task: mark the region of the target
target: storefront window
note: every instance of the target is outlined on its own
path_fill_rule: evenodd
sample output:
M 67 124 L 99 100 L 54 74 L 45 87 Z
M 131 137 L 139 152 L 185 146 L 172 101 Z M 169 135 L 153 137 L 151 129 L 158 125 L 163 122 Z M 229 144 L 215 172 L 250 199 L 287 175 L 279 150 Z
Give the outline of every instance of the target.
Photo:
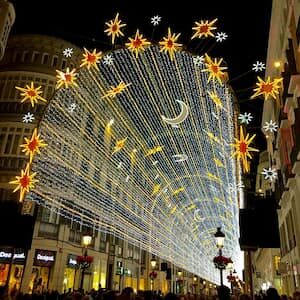
M 66 267 L 64 273 L 64 278 L 63 283 L 64 291 L 68 291 L 69 289 L 73 290 L 74 289 L 76 274 L 77 270 L 79 267 L 77 263 L 77 256 L 75 255 L 69 254 L 67 258 Z
M 34 266 L 33 266 L 30 280 L 29 285 L 29 290 L 33 293 L 42 293 L 43 291 L 48 289 L 48 285 L 50 276 L 50 273 L 55 261 L 55 255 L 56 253 L 52 251 L 42 250 L 36 250 L 34 261 Z

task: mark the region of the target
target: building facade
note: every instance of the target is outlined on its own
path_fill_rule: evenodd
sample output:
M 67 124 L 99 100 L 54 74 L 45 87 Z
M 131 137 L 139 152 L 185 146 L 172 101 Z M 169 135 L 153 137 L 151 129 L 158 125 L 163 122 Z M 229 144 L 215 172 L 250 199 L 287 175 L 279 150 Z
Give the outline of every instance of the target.
M 10 32 L 15 20 L 15 12 L 14 8 L 12 4 L 5 0 L 0 0 L 0 60 L 3 58 L 8 38 Z
M 300 243 L 300 234 L 299 230 L 300 226 L 300 205 L 299 201 L 300 177 L 299 161 L 300 157 L 300 111 L 299 100 L 300 78 L 299 74 L 300 68 L 300 56 L 299 52 L 300 30 L 300 22 L 299 18 L 300 10 L 300 2 L 291 0 L 284 1 L 278 0 L 274 0 L 272 10 L 269 41 L 266 68 L 266 76 L 273 78 L 283 77 L 282 92 L 276 101 L 265 101 L 263 112 L 262 125 L 271 120 L 275 121 L 278 125 L 278 131 L 274 133 L 265 133 L 268 145 L 269 167 L 276 169 L 278 178 L 276 182 L 271 184 L 271 188 L 274 192 L 280 207 L 278 212 L 279 218 L 279 226 L 281 245 L 279 272 L 281 275 L 282 293 L 290 295 L 300 287 L 300 263 L 299 259 Z

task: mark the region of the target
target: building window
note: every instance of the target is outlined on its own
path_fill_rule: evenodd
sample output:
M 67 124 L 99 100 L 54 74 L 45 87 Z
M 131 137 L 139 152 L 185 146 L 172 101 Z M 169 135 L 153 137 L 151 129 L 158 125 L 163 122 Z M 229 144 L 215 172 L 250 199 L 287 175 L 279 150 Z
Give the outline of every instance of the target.
M 37 51 L 33 52 L 32 58 L 32 62 L 37 62 L 39 57 L 39 52 L 35 52 Z
M 58 61 L 58 57 L 57 56 L 53 56 L 52 61 L 52 66 L 55 67 L 57 66 Z
M 28 51 L 24 51 L 23 54 L 22 62 L 23 60 L 23 62 L 27 62 L 29 59 L 29 52 Z
M 42 60 L 42 64 L 47 64 L 48 62 L 49 56 L 50 55 L 46 53 L 44 54 L 43 55 Z

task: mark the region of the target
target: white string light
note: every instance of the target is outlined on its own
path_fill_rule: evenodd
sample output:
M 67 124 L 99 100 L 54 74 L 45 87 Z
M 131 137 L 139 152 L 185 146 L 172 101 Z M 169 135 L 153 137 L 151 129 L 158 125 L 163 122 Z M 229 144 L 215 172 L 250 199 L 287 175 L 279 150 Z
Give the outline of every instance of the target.
M 239 171 L 235 160 L 231 157 L 234 132 L 233 107 L 233 97 L 226 86 L 213 82 L 207 83 L 207 74 L 200 71 L 205 67 L 194 63 L 192 54 L 181 52 L 176 53 L 174 62 L 156 46 L 151 46 L 136 58 L 127 50 L 117 50 L 113 52 L 114 61 L 113 65 L 99 64 L 100 71 L 83 69 L 78 72 L 77 87 L 68 89 L 60 89 L 50 103 L 40 127 L 40 133 L 48 145 L 34 162 L 33 171 L 38 173 L 39 183 L 29 197 L 67 217 L 102 231 L 112 233 L 191 272 L 214 282 L 218 281 L 219 275 L 211 259 L 217 254 L 213 234 L 220 225 L 226 236 L 224 255 L 235 257 L 239 251 L 238 236 L 238 187 Z M 189 116 L 176 128 L 162 121 L 161 115 L 176 117 L 180 112 L 179 99 L 189 106 Z M 113 98 L 102 98 L 112 86 L 116 86 L 121 82 L 127 82 L 129 86 Z M 222 107 L 217 107 L 206 91 L 214 91 L 222 101 Z M 116 142 L 128 137 L 123 149 L 111 155 Z M 113 119 L 111 126 L 111 139 L 104 139 L 105 127 Z M 145 157 L 148 150 L 163 145 L 163 150 Z M 70 98 L 76 107 L 76 113 L 69 113 Z M 184 160 L 179 163 L 173 158 L 184 154 Z M 153 188 L 160 185 L 157 193 L 152 196 Z M 130 155 L 135 148 L 135 161 Z

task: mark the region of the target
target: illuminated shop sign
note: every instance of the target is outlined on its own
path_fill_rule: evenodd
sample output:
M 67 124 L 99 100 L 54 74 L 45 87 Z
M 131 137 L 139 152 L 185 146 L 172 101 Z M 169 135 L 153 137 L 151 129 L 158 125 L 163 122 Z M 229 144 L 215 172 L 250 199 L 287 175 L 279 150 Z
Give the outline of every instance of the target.
M 12 263 L 24 263 L 26 255 L 25 256 L 25 251 L 22 249 L 13 249 L 15 250 L 8 248 L 0 248 L 0 262 L 5 263 L 10 263 L 13 256 L 13 260 Z M 13 253 L 14 251 L 14 255 Z
M 77 256 L 75 255 L 69 254 L 67 258 L 67 266 L 72 268 L 76 268 L 78 266 L 77 261 Z
M 34 260 L 34 264 L 37 266 L 49 266 L 49 267 L 53 265 L 55 260 L 55 256 L 56 252 L 44 250 L 36 250 L 35 258 Z

